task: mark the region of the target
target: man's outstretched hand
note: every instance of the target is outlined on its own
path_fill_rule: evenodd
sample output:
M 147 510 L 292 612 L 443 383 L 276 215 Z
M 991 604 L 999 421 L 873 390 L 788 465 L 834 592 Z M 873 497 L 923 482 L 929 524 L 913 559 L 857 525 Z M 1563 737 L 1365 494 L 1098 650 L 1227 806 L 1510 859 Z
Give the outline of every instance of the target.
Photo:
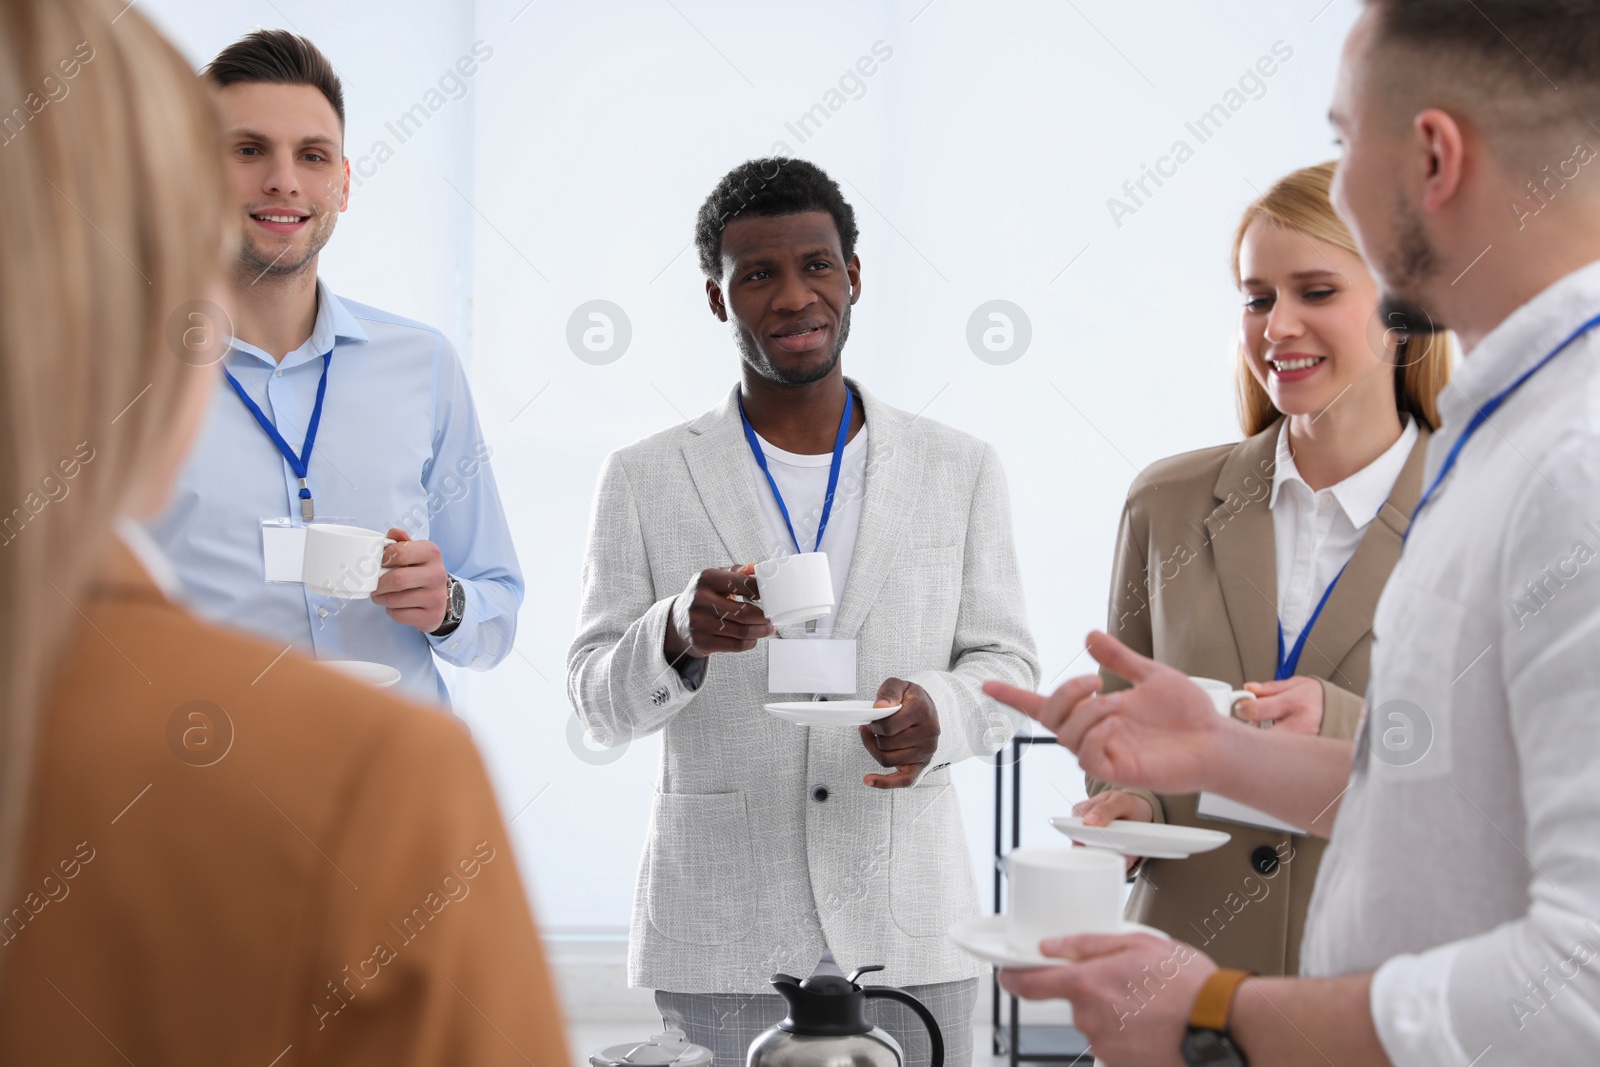
M 1217 714 L 1209 697 L 1181 672 L 1136 653 L 1116 639 L 1098 631 L 1090 634 L 1086 645 L 1092 657 L 1111 672 L 1134 683 L 1131 689 L 1100 696 L 1101 679 L 1097 674 L 1070 679 L 1048 697 L 995 680 L 984 684 L 985 693 L 1037 720 L 1056 735 L 1061 744 L 1074 753 L 1085 773 L 1116 785 L 1168 793 L 1189 793 L 1208 788 L 1215 770 L 1217 745 L 1230 720 Z

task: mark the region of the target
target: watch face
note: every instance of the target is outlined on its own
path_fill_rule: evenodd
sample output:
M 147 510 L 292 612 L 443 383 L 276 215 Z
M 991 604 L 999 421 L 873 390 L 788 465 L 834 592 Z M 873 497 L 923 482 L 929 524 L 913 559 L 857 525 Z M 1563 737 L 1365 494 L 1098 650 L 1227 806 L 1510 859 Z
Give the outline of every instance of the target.
M 458 619 L 464 614 L 465 600 L 464 587 L 460 581 L 452 579 L 450 586 L 450 614 Z
M 1211 1067 L 1247 1067 L 1245 1060 L 1225 1033 L 1202 1029 L 1190 1029 L 1186 1035 L 1182 1049 L 1185 1062 L 1191 1067 Z

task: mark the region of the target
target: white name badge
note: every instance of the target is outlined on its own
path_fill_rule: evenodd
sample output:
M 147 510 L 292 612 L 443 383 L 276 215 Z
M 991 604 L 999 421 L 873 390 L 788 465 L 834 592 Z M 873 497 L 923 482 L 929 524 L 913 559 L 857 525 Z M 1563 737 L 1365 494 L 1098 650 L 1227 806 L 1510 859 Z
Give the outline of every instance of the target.
M 290 517 L 275 517 L 260 519 L 262 541 L 264 578 L 266 582 L 303 584 L 306 528 L 302 522 Z M 343 525 L 356 525 L 354 519 L 330 516 L 317 518 L 319 523 Z
M 301 583 L 303 579 L 303 566 L 306 532 L 304 525 L 295 525 L 290 518 L 262 519 L 261 526 L 264 573 L 265 581 L 271 583 Z
M 1196 813 L 1206 818 L 1301 835 L 1306 835 L 1305 830 L 1282 821 L 1255 808 L 1216 794 L 1202 792 L 1199 797 Z
M 770 693 L 812 693 L 834 695 L 853 695 L 857 692 L 856 665 L 857 642 L 853 640 L 772 638 L 765 642 L 768 654 L 768 684 Z

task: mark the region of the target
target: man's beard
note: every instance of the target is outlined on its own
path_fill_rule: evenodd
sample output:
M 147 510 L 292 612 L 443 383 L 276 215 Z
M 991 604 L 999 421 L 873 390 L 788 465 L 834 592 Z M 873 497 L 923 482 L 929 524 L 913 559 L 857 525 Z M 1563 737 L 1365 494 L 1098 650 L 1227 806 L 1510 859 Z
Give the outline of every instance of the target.
M 1446 329 L 1444 325 L 1436 322 L 1416 295 L 1425 283 L 1439 273 L 1438 257 L 1416 213 L 1402 196 L 1394 223 L 1398 244 L 1385 258 L 1385 273 L 1388 286 L 1380 294 L 1379 313 L 1385 329 L 1400 331 L 1402 336 L 1431 334 Z
M 303 255 L 291 259 L 287 257 L 287 247 L 275 257 L 269 258 L 256 246 L 253 237 L 246 235 L 241 242 L 237 273 L 247 278 L 253 283 L 265 276 L 286 277 L 299 274 L 310 266 L 331 238 L 333 226 L 331 221 L 323 225 L 324 216 L 319 213 L 310 216 L 307 225 L 311 228 L 310 239 Z
M 829 359 L 821 366 L 790 371 L 776 367 L 745 329 L 736 329 L 735 335 L 744 362 L 754 367 L 763 378 L 777 384 L 787 386 L 800 386 L 824 379 L 836 369 L 840 362 L 843 349 L 848 339 L 850 327 L 851 306 L 847 304 L 840 320 L 838 338 Z

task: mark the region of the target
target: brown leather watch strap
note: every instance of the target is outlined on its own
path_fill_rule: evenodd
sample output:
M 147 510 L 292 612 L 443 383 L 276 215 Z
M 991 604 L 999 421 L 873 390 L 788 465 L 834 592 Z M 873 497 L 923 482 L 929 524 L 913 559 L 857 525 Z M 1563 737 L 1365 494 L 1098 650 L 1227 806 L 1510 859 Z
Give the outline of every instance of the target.
M 1255 976 L 1250 971 L 1219 969 L 1209 976 L 1201 988 L 1191 1013 L 1189 1024 L 1192 1028 L 1227 1032 L 1231 1004 L 1238 987 L 1246 979 Z

